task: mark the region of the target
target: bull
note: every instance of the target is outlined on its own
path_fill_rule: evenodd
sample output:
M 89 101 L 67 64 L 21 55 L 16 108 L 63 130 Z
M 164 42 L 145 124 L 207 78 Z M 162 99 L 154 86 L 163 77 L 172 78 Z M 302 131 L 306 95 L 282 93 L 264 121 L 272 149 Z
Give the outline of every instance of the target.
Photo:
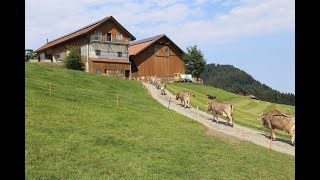
M 213 116 L 213 120 L 215 120 L 219 124 L 218 115 L 221 115 L 227 118 L 228 123 L 232 128 L 233 126 L 233 105 L 229 103 L 221 101 L 215 100 L 214 100 L 210 103 L 207 102 L 207 110 L 212 112 Z
M 274 129 L 277 129 L 285 131 L 286 133 L 291 135 L 291 145 L 295 146 L 295 115 L 288 115 L 277 110 L 273 110 L 265 114 L 263 112 L 259 114 L 261 121 L 262 119 L 263 127 L 270 129 L 270 139 L 275 140 L 276 138 L 274 131 Z

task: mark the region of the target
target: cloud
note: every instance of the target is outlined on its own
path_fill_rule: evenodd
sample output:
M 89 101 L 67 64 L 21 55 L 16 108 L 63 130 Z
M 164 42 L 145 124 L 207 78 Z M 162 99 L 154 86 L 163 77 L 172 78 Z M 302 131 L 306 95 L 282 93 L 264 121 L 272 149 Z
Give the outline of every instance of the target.
M 55 0 L 26 0 L 26 47 L 37 48 L 44 44 L 47 38 L 52 40 L 105 17 L 111 15 L 115 18 L 138 39 L 144 38 L 158 34 L 166 34 L 175 41 L 184 45 L 196 42 L 208 43 L 217 42 L 221 43 L 236 40 L 242 37 L 282 31 L 294 31 L 294 0 L 230 0 L 224 1 L 218 0 L 212 1 L 202 0 L 198 0 L 194 3 L 188 3 L 184 1 L 176 0 L 153 1 L 119 0 L 79 0 L 75 1 Z M 213 11 L 212 8 L 217 9 L 221 8 L 224 11 Z

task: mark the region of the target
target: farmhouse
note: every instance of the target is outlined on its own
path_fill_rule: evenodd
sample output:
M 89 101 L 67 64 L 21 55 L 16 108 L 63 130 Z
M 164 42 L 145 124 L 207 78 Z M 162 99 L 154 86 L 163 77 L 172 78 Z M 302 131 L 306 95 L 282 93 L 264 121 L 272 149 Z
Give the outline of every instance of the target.
M 163 34 L 137 41 L 130 42 L 129 51 L 131 66 L 131 72 L 133 77 L 144 76 L 154 76 L 161 77 L 168 80 L 172 78 L 174 73 L 180 73 L 184 74 L 185 72 L 184 66 L 185 64 L 182 58 L 184 51 L 179 48 L 175 43 L 164 34 Z
M 245 96 L 247 96 L 251 98 L 252 99 L 260 100 L 258 99 L 260 98 L 258 98 L 246 91 L 241 88 L 239 88 L 235 90 L 234 93 L 238 95 Z
M 38 57 L 38 62 L 49 58 L 51 61 L 58 62 L 65 58 L 68 46 L 72 45 L 81 47 L 81 59 L 85 64 L 85 68 L 86 72 L 101 74 L 112 76 L 122 75 L 126 77 L 130 77 L 131 69 L 131 63 L 129 59 L 128 47 L 131 40 L 137 39 L 130 33 L 117 21 L 111 16 L 102 19 L 71 33 L 49 42 L 36 50 Z
M 105 18 L 66 35 L 49 42 L 36 50 L 38 61 L 44 61 L 49 59 L 49 61 L 56 62 L 62 61 L 66 56 L 68 52 L 68 46 L 72 45 L 80 47 L 81 53 L 81 59 L 85 64 L 85 68 L 86 72 L 101 74 L 109 76 L 131 77 L 146 76 L 155 76 L 170 80 L 174 73 L 184 73 L 184 62 L 182 59 L 184 52 L 170 39 L 164 34 L 159 35 L 137 41 L 133 41 L 137 39 L 129 32 L 117 21 L 111 16 Z

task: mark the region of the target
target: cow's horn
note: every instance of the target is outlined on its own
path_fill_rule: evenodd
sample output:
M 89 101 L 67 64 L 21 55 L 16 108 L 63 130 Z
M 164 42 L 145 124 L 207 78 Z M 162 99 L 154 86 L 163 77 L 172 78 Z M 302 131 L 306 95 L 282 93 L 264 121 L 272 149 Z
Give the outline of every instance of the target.
M 262 113 L 259 113 L 259 116 L 262 116 L 263 115 L 263 111 Z

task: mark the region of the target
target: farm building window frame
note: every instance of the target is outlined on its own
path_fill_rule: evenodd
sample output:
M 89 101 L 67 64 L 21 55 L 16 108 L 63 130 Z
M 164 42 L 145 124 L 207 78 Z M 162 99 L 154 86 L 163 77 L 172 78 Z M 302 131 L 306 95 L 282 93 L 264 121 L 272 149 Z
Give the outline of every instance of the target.
M 165 49 L 165 56 L 169 56 L 169 50 L 167 46 Z
M 122 57 L 122 52 L 117 52 L 117 57 Z
M 116 34 L 116 39 L 118 40 L 122 40 L 122 34 Z
M 97 56 L 101 56 L 101 50 L 95 50 L 96 57 Z
M 100 75 L 101 74 L 101 70 L 100 69 L 96 69 L 96 74 Z
M 95 31 L 95 37 L 97 40 L 102 38 L 102 31 Z
M 106 33 L 107 37 L 107 41 L 112 41 L 112 34 L 110 33 Z
M 154 49 L 154 55 L 157 56 L 158 56 L 159 50 L 158 46 L 157 48 L 156 46 Z

